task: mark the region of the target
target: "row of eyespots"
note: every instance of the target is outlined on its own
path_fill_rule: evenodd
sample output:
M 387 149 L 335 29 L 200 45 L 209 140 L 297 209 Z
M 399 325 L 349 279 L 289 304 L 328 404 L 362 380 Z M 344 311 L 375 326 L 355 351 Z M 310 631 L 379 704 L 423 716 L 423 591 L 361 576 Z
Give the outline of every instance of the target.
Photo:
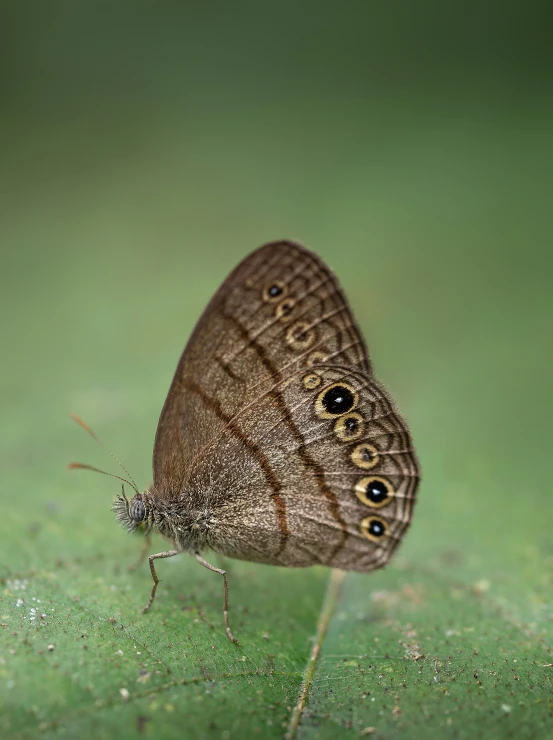
M 275 315 L 281 322 L 286 323 L 292 320 L 296 302 L 294 298 L 288 295 L 288 287 L 283 281 L 275 280 L 263 288 L 262 293 L 263 302 L 276 304 Z M 315 342 L 317 338 L 317 332 L 315 327 L 311 326 L 305 321 L 297 321 L 286 330 L 285 341 L 292 350 L 301 351 L 309 349 Z M 325 355 L 321 352 L 313 352 L 307 360 L 308 367 L 325 360 Z
M 317 397 L 315 403 L 315 412 L 322 419 L 335 419 L 334 431 L 338 439 L 345 442 L 353 441 L 362 436 L 364 429 L 364 420 L 360 413 L 354 411 L 359 402 L 359 394 L 351 385 L 342 382 L 332 384 L 324 389 Z M 390 502 L 394 494 L 391 484 L 384 478 L 373 476 L 359 479 L 355 487 L 355 492 L 361 502 L 373 508 L 383 507 Z M 275 315 L 283 323 L 291 321 L 296 302 L 288 293 L 288 286 L 281 281 L 275 280 L 262 290 L 263 302 L 276 304 Z M 317 338 L 316 329 L 304 321 L 297 321 L 288 328 L 284 340 L 293 351 L 305 351 L 313 345 Z M 378 450 L 370 444 L 360 443 L 351 451 L 350 458 L 356 466 L 367 470 L 376 466 L 379 460 Z M 389 527 L 386 521 L 378 517 L 371 516 L 363 519 L 360 524 L 361 531 L 370 540 L 377 541 L 388 534 Z M 303 376 L 302 383 L 306 390 L 314 390 L 320 386 L 322 379 L 317 373 L 313 372 Z M 306 363 L 310 368 L 325 361 L 326 355 L 320 351 L 314 351 L 308 357 Z
M 261 294 L 263 301 L 270 304 L 275 304 L 275 314 L 278 319 L 283 322 L 288 322 L 293 318 L 292 314 L 296 304 L 296 300 L 288 295 L 288 286 L 283 282 L 279 280 L 275 280 L 263 288 Z
M 335 382 L 323 389 L 317 396 L 315 403 L 315 413 L 322 419 L 335 419 L 334 431 L 338 439 L 345 442 L 354 441 L 363 435 L 365 423 L 361 414 L 355 410 L 359 402 L 359 394 L 353 386 L 344 382 Z M 380 508 L 389 504 L 394 496 L 393 487 L 387 479 L 379 476 L 368 476 L 359 479 L 354 488 L 357 498 L 364 504 L 373 508 Z M 355 445 L 350 454 L 350 458 L 355 466 L 368 470 L 374 468 L 379 462 L 379 453 L 376 447 L 365 442 Z M 389 533 L 389 526 L 385 520 L 378 517 L 372 516 L 363 519 L 360 524 L 361 531 L 370 540 L 377 541 Z M 305 389 L 310 390 L 318 388 L 322 381 L 321 376 L 313 372 L 303 376 L 302 382 Z
M 281 322 L 286 323 L 292 320 L 293 316 L 293 311 L 296 305 L 295 299 L 288 295 L 288 286 L 281 281 L 276 280 L 263 288 L 262 293 L 262 299 L 268 303 L 276 303 L 275 315 Z M 316 328 L 311 326 L 305 321 L 297 321 L 289 327 L 285 335 L 285 341 L 292 350 L 301 351 L 309 349 L 315 343 L 317 336 Z

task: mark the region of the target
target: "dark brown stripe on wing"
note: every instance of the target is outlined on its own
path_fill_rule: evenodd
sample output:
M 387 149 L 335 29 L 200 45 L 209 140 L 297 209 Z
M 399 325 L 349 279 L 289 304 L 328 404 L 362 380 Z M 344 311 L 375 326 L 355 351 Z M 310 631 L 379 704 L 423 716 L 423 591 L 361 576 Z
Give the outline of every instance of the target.
M 332 550 L 329 560 L 329 564 L 339 551 L 343 548 L 348 537 L 347 525 L 341 514 L 337 497 L 328 487 L 325 482 L 323 469 L 309 453 L 303 436 L 295 423 L 284 399 L 277 388 L 272 388 L 270 395 L 275 401 L 282 415 L 299 446 L 298 453 L 305 466 L 312 474 L 316 481 L 320 492 L 328 502 L 329 511 L 334 520 L 339 524 L 342 531 L 341 539 Z M 243 338 L 256 352 L 261 362 L 271 376 L 276 386 L 281 382 L 280 374 L 266 352 L 264 347 L 255 340 L 251 338 L 248 331 L 235 316 L 225 314 L 225 317 L 233 323 Z
M 218 355 L 214 355 L 214 360 L 228 376 L 232 379 L 244 383 L 243 378 L 236 374 L 232 369 L 228 363 L 223 362 L 222 357 L 221 359 Z
M 281 534 L 281 541 L 276 555 L 281 555 L 289 535 L 286 512 L 286 504 L 280 493 L 281 488 L 280 483 L 267 458 L 259 446 L 249 439 L 237 423 L 228 415 L 224 413 L 218 400 L 207 394 L 202 387 L 192 381 L 183 382 L 184 388 L 198 395 L 209 409 L 213 411 L 239 441 L 248 449 L 262 470 L 268 484 L 272 490 L 272 498 L 274 502 L 278 524 Z

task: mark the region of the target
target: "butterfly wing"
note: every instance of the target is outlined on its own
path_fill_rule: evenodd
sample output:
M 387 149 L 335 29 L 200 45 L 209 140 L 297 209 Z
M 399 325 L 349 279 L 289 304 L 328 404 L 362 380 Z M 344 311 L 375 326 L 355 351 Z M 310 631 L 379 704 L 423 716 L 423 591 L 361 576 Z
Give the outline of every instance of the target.
M 370 371 L 366 349 L 337 280 L 317 256 L 296 243 L 282 241 L 264 245 L 245 258 L 226 279 L 203 312 L 181 357 L 159 419 L 153 454 L 154 483 L 157 487 L 169 483 L 178 488 L 183 482 L 190 462 L 224 423 L 214 411 L 206 410 L 205 398 L 210 396 L 212 407 L 219 403 L 227 416 L 232 416 L 282 377 L 289 377 L 300 371 L 308 353 L 311 362 L 322 360 Z M 302 323 L 314 323 L 304 341 L 305 351 L 281 353 L 288 334 Z M 200 402 L 199 393 L 185 391 L 187 385 L 200 388 L 204 397 Z M 207 411 L 208 423 L 200 424 L 199 420 Z M 268 289 L 275 286 L 278 294 L 269 296 Z
M 337 279 L 317 256 L 291 241 L 266 244 L 244 260 L 225 281 L 204 312 L 182 356 L 160 418 L 154 450 L 154 486 L 159 490 L 185 490 L 193 493 L 212 513 L 209 544 L 216 550 L 237 558 L 286 565 L 308 565 L 319 563 L 354 570 L 370 570 L 386 563 L 410 522 L 419 474 L 409 431 L 386 393 L 374 377 L 364 343 Z

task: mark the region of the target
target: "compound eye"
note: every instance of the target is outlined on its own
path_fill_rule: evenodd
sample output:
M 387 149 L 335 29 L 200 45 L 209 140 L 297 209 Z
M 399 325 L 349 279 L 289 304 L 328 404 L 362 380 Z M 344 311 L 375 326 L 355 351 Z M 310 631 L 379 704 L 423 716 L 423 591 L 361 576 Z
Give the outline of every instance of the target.
M 132 502 L 130 510 L 130 515 L 132 519 L 139 522 L 144 520 L 146 512 L 145 507 L 141 499 L 137 499 Z

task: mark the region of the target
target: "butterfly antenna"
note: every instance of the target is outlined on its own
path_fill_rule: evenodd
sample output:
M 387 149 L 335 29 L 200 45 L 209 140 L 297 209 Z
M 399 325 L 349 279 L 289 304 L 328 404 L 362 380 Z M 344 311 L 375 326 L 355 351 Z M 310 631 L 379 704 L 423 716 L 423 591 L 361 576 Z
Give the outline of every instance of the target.
M 86 469 L 101 473 L 108 476 L 116 478 L 130 485 L 139 494 L 138 488 L 133 478 L 130 473 L 120 460 L 116 457 L 82 419 L 75 414 L 71 413 L 71 418 L 85 430 L 118 464 L 124 471 L 130 480 L 125 479 L 121 477 L 101 470 L 92 466 L 80 463 L 70 463 L 68 466 L 69 469 Z
M 79 463 L 69 463 L 67 467 L 70 469 L 82 469 L 89 470 L 103 474 L 107 476 L 115 478 L 120 480 L 132 487 L 137 493 L 139 493 L 138 489 L 128 480 L 114 474 L 112 474 L 87 464 Z

